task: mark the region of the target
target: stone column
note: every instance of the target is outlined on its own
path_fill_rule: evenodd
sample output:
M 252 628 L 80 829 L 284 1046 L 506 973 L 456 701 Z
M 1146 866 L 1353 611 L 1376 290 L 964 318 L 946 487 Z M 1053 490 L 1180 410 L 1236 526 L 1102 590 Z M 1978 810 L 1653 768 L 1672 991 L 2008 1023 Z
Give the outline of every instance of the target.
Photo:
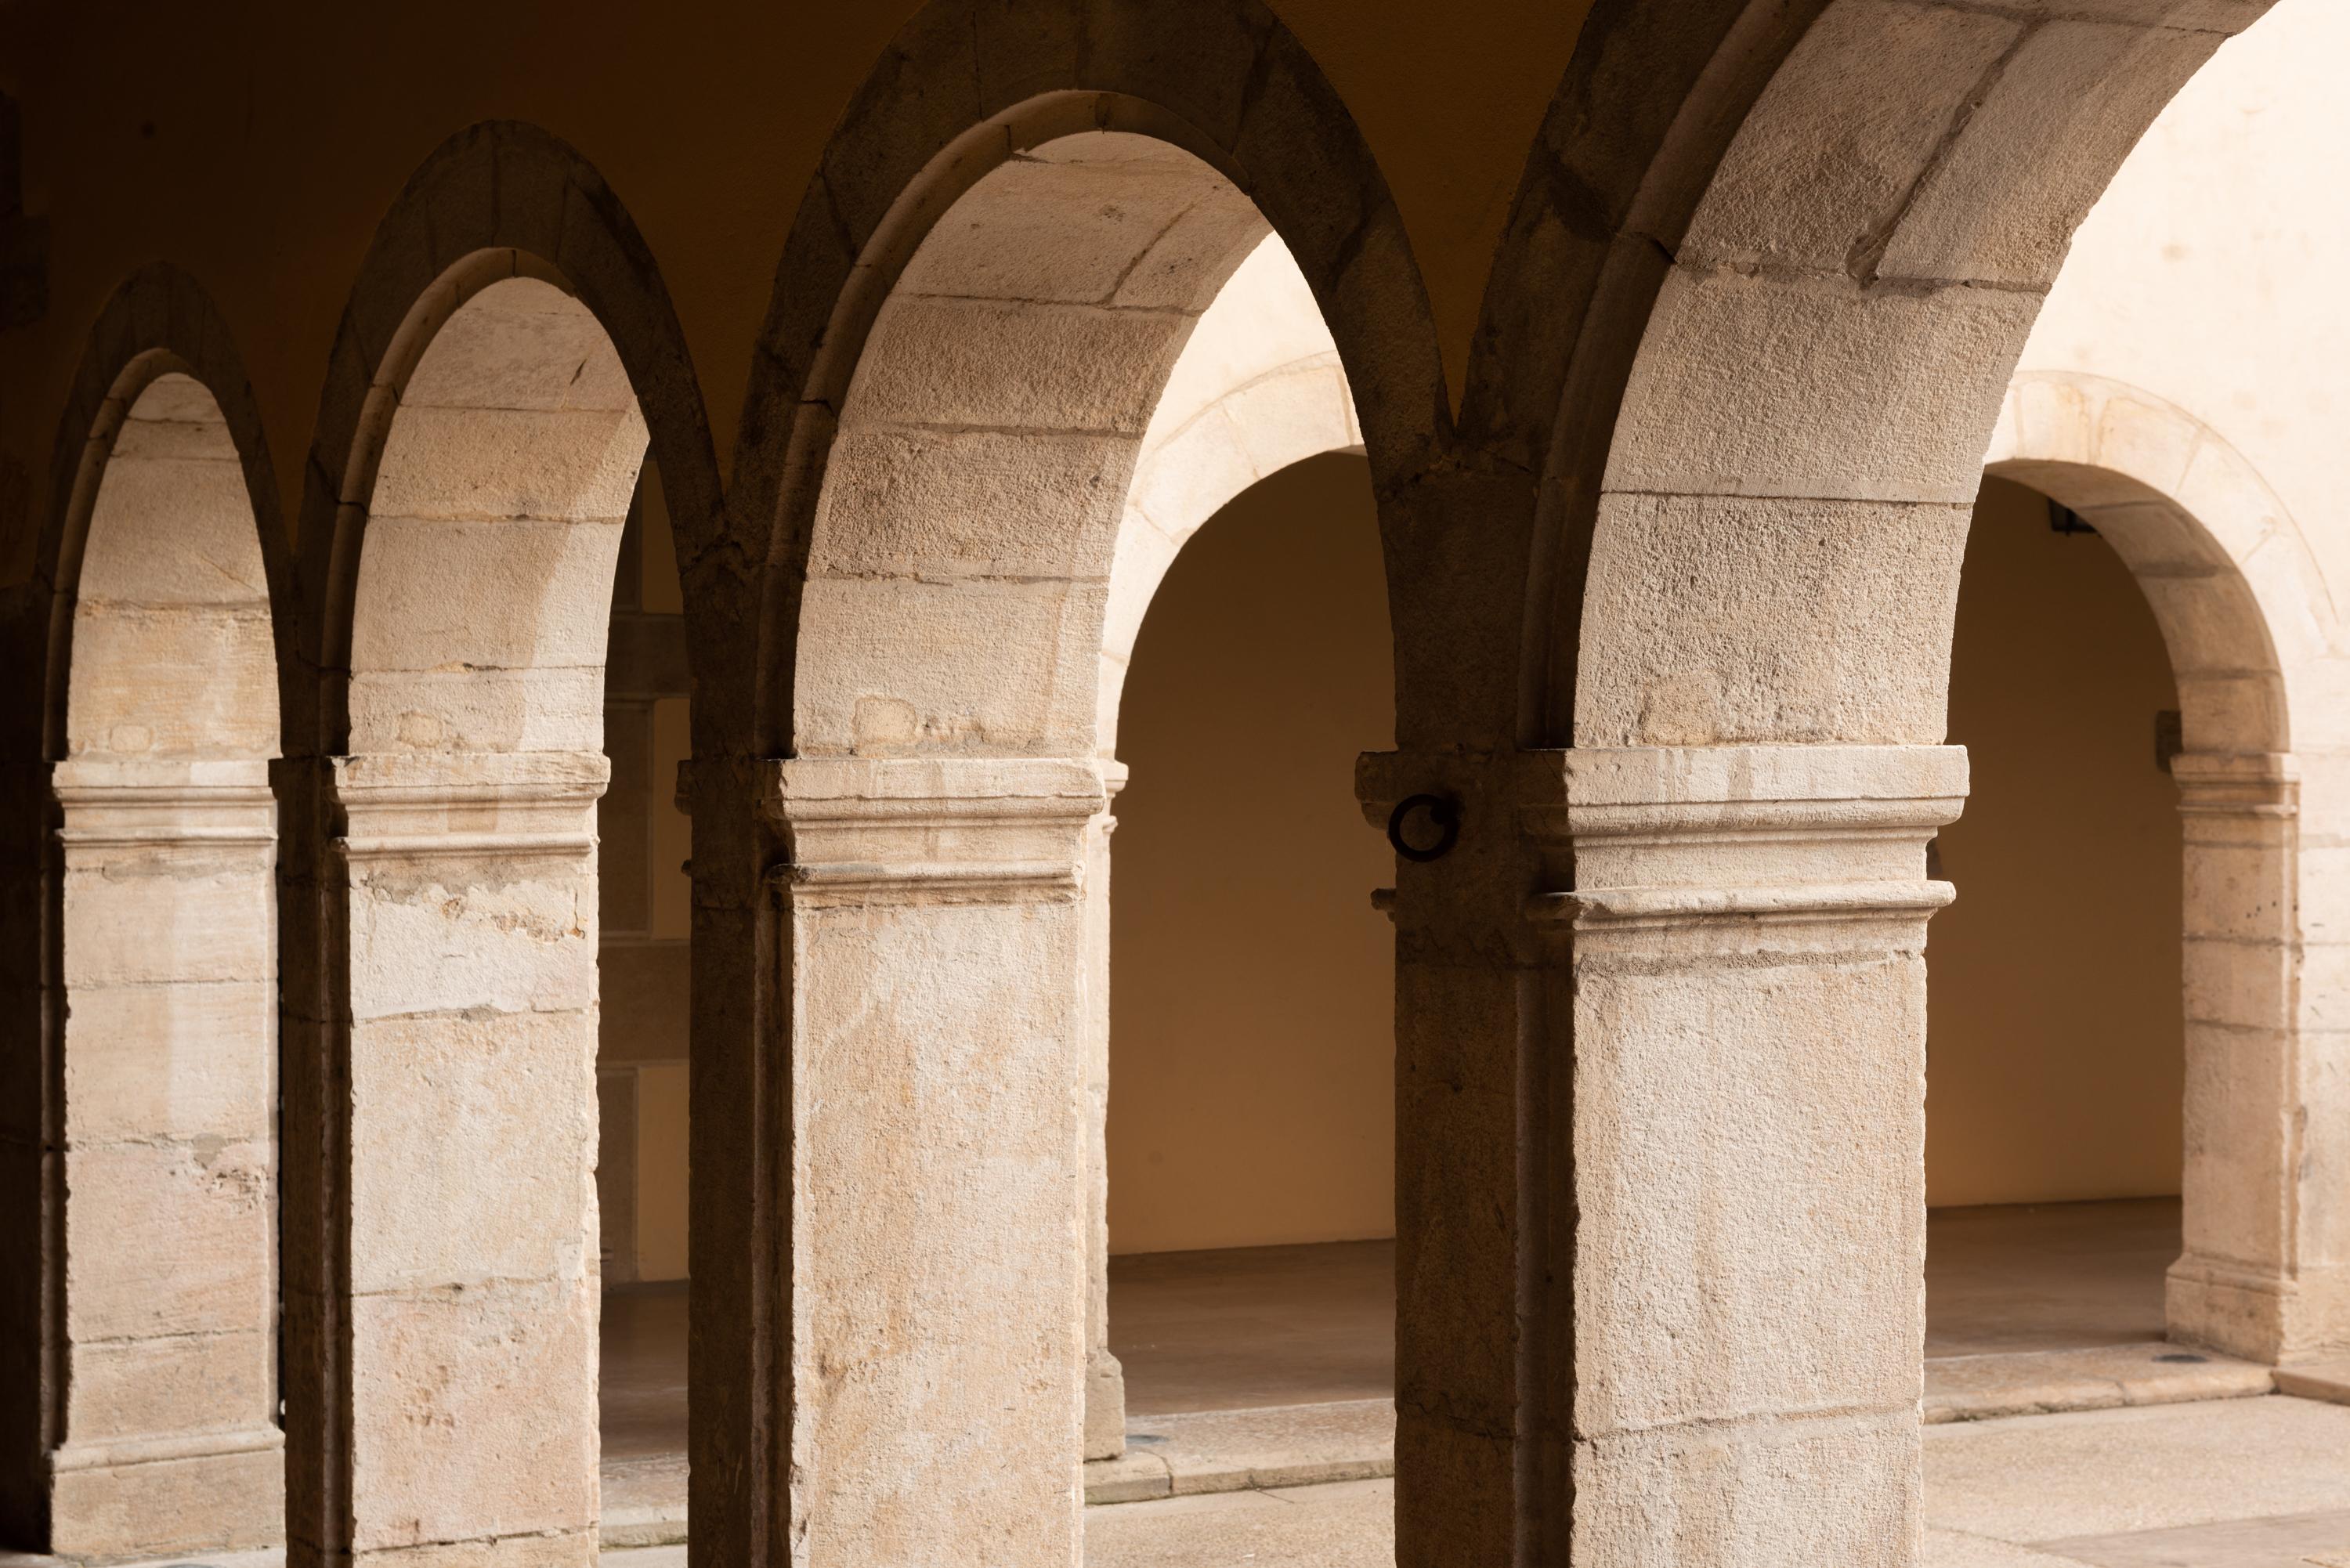
M 284 1437 L 276 1422 L 276 813 L 265 761 L 157 762 L 86 758 L 57 763 L 52 783 L 61 818 L 63 1048 L 61 1322 L 57 1324 L 59 1417 L 48 1457 L 51 1552 L 67 1556 L 116 1557 L 261 1545 L 282 1539 Z
M 1720 1568 L 1762 1563 L 1911 1564 L 1919 1537 L 1926 923 L 1952 890 L 1923 876 L 1927 840 L 1959 814 L 1967 784 L 1964 751 L 1945 747 L 1770 746 L 1536 753 L 1521 819 L 1547 864 L 1531 914 L 1548 937 L 1549 1016 L 1570 1023 L 1572 1451 L 1574 1560 Z
M 2337 1060 L 2340 1024 L 2317 990 L 2304 997 L 2299 770 L 2293 756 L 2187 753 L 2172 759 L 2182 814 L 2186 1075 L 2182 1256 L 2168 1272 L 2167 1303 L 2170 1336 L 2271 1365 L 2338 1353 L 2350 1343 L 2350 1206 L 2339 1201 L 2345 1161 L 2340 1149 L 2348 1102 Z
M 380 754 L 334 760 L 328 788 L 338 829 L 329 947 L 344 947 L 342 1018 L 329 1021 L 323 1090 L 326 1258 L 303 1257 L 307 1345 L 321 1365 L 293 1368 L 320 1430 L 303 1434 L 289 1542 L 298 1564 L 370 1557 L 425 1564 L 592 1565 L 598 1554 L 597 1220 L 592 1177 L 596 1148 L 597 914 L 594 808 L 608 773 L 600 754 Z
M 1087 1273 L 1084 1458 L 1088 1460 L 1116 1459 L 1124 1453 L 1125 1401 L 1122 1367 L 1108 1345 L 1108 1258 L 1107 1125 L 1110 1066 L 1111 907 L 1110 897 L 1111 840 L 1118 819 L 1107 810 L 1088 828 L 1086 844 L 1085 907 L 1087 1041 L 1085 1098 L 1087 1152 Z M 1107 761 L 1100 765 L 1106 805 L 1123 788 L 1128 777 L 1125 764 Z
M 775 763 L 768 806 L 792 852 L 775 884 L 783 908 L 791 1108 L 790 1325 L 785 1407 L 791 1411 L 792 1541 L 806 1568 L 861 1568 L 876 1563 L 1076 1568 L 1080 1560 L 1079 1467 L 1087 1354 L 1086 910 L 1081 893 L 1088 827 L 1106 805 L 1099 770 L 1092 759 L 830 757 Z

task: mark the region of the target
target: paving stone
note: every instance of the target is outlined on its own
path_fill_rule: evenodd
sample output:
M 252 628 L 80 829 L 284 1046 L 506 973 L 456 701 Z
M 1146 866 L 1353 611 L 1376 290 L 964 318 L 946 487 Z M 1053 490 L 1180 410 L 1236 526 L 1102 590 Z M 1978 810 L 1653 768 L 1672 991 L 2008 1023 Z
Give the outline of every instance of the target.
M 1122 1507 L 1092 1510 L 1087 1514 L 1085 1563 L 1087 1568 L 1212 1568 L 1245 1563 L 1252 1568 L 1378 1568 L 1393 1561 L 1393 1481 L 1384 1479 L 1289 1490 L 1179 1497 Z
M 1928 1522 L 1936 1527 L 2029 1544 L 2350 1510 L 2350 1407 L 2272 1397 L 1942 1425 L 1927 1428 L 1923 1442 Z

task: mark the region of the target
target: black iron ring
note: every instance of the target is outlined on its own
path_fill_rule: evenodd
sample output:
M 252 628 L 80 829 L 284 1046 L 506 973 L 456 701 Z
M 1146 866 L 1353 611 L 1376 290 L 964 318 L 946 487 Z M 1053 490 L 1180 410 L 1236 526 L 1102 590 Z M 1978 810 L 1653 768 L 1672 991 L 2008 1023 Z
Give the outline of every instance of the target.
M 1459 803 L 1450 797 L 1418 793 L 1399 802 L 1391 814 L 1387 826 L 1387 836 L 1398 854 L 1409 860 L 1425 863 L 1439 858 L 1454 847 L 1460 836 L 1461 812 Z M 1437 841 L 1432 846 L 1418 847 L 1407 842 L 1401 830 L 1407 815 L 1422 807 L 1440 832 Z

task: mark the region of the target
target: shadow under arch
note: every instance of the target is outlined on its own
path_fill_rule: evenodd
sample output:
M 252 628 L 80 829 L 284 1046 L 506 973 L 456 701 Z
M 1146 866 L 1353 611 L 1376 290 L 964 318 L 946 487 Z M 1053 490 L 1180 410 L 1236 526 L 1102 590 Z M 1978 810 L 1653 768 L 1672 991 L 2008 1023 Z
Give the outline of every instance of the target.
M 2324 1116 L 2303 1117 L 2301 1075 L 2322 1069 L 2322 1046 L 2303 1037 L 2305 1020 L 2331 1015 L 2326 970 L 2304 961 L 2302 824 L 2304 791 L 2321 815 L 2332 809 L 2328 773 L 2304 781 L 2295 748 L 2294 698 L 2314 701 L 2345 641 L 2335 603 L 2293 515 L 2250 462 L 2218 433 L 2182 410 L 2128 384 L 2081 373 L 2024 372 L 2011 384 L 1984 471 L 2030 486 L 2087 519 L 2133 573 L 2166 643 L 2180 696 L 2182 752 L 2170 761 L 2182 815 L 2187 1068 L 2182 1179 L 2183 1254 L 2168 1272 L 2165 1307 L 2170 1336 L 2270 1366 L 2323 1353 L 2334 1344 L 2324 1277 L 2337 1244 L 2325 1220 L 2332 1141 Z
M 267 1544 L 282 1532 L 282 1455 L 276 1405 L 274 808 L 267 771 L 278 747 L 278 653 L 289 633 L 291 573 L 259 411 L 226 323 L 194 278 L 159 264 L 129 277 L 100 310 L 62 417 L 24 629 L 41 636 L 9 702 L 25 822 L 41 839 L 7 856 L 28 940 L 10 944 L 7 1014 L 27 1036 L 5 1052 L 10 1240 L 23 1260 L 0 1301 L 9 1354 L 0 1371 L 9 1428 L 0 1444 L 0 1525 L 13 1543 L 68 1554 L 121 1554 Z M 158 1093 L 200 1073 L 203 1093 Z
M 452 136 L 413 176 L 379 230 L 338 331 L 306 481 L 301 543 L 306 711 L 288 743 L 286 1184 L 289 1551 L 299 1562 L 532 1533 L 592 1556 L 598 1530 L 595 1200 L 598 909 L 595 812 L 606 781 L 601 700 L 614 570 L 641 462 L 654 462 L 682 543 L 706 541 L 723 507 L 699 386 L 656 264 L 618 198 L 577 153 L 535 127 L 494 121 Z M 435 1423 L 463 1430 L 499 1463 L 450 1473 L 428 1435 Z

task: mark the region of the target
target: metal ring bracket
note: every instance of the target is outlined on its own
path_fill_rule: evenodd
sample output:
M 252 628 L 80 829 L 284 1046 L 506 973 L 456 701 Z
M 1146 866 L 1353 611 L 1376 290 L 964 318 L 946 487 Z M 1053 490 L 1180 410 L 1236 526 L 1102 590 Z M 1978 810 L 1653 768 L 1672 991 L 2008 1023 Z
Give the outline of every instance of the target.
M 1387 836 L 1397 853 L 1410 861 L 1425 863 L 1441 857 L 1454 847 L 1460 836 L 1461 808 L 1456 799 L 1434 794 L 1418 793 L 1398 803 L 1387 824 Z M 1407 842 L 1402 830 L 1406 818 L 1417 810 L 1425 810 L 1429 821 L 1439 830 L 1434 845 L 1421 847 Z

